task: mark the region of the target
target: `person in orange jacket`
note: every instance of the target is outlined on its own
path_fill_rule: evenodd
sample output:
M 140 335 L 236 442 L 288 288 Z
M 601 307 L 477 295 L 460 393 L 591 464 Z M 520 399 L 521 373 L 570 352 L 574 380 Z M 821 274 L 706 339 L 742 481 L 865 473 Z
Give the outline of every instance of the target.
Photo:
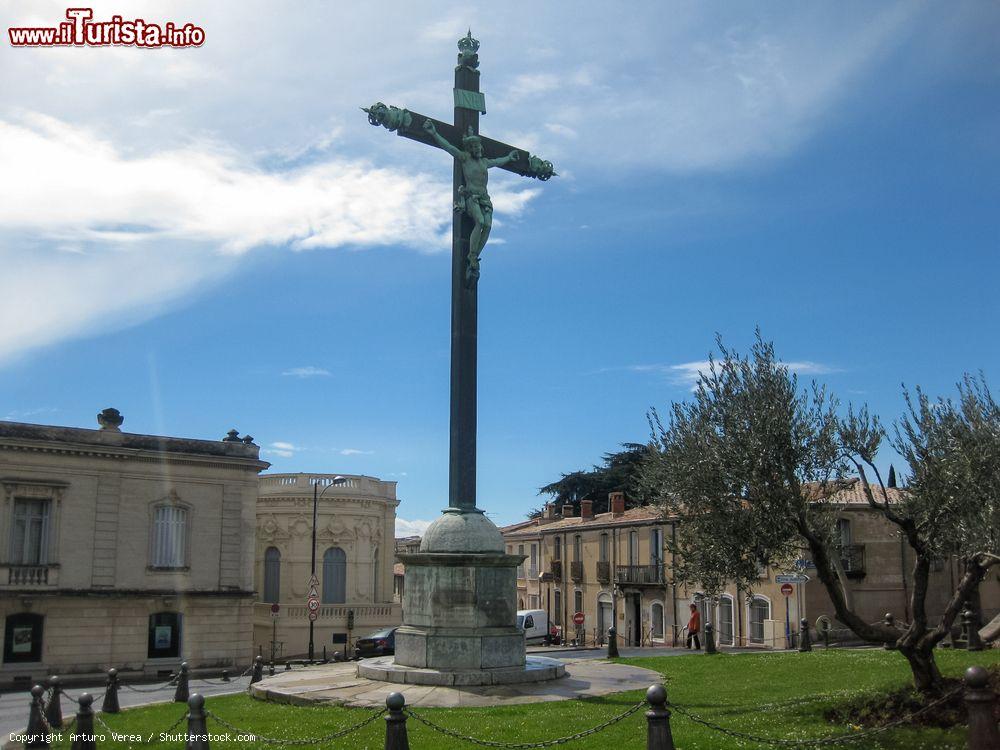
M 700 629 L 700 614 L 696 606 L 693 602 L 690 606 L 691 614 L 688 625 L 687 644 L 687 648 L 691 649 L 691 642 L 693 638 L 695 650 L 700 650 L 701 648 L 699 637 Z

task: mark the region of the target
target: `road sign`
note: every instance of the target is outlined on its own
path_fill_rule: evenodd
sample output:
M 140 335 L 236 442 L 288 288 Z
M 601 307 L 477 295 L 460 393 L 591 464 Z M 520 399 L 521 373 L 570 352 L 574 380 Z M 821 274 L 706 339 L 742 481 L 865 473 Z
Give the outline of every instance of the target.
M 319 608 L 319 600 L 315 598 L 311 598 L 307 600 L 307 607 L 311 613 L 316 612 Z
M 583 612 L 576 612 L 573 616 L 573 620 L 574 624 L 578 626 L 582 626 L 585 620 L 585 616 Z
M 805 583 L 810 580 L 809 576 L 801 573 L 786 573 L 784 574 L 779 574 L 775 576 L 775 582 L 780 583 Z
M 310 611 L 308 614 L 308 617 L 310 621 L 315 621 L 318 617 L 318 613 L 314 611 Z
M 790 597 L 794 592 L 794 588 L 792 584 L 788 583 L 783 583 L 780 589 L 781 593 L 786 597 Z
M 280 607 L 278 603 L 272 603 L 270 610 L 272 618 L 279 618 Z
M 318 587 L 319 583 L 319 579 L 314 575 L 312 575 L 309 581 L 309 586 L 312 588 Z
M 316 585 L 311 585 L 309 591 L 307 595 L 307 599 L 311 599 L 318 598 L 318 591 Z

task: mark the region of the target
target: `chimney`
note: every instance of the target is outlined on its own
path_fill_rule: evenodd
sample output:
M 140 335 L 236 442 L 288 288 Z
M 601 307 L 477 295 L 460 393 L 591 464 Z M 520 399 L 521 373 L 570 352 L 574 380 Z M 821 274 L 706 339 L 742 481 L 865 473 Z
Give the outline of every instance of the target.
M 609 494 L 609 501 L 611 508 L 612 516 L 616 518 L 624 514 L 625 508 L 625 497 L 624 492 L 613 492 Z
M 588 521 L 593 520 L 594 516 L 593 511 L 593 501 L 589 499 L 581 501 L 581 516 L 583 521 Z
M 555 507 L 554 503 L 546 503 L 544 507 L 544 520 L 550 521 L 555 519 Z
M 562 518 L 568 518 L 573 517 L 573 505 L 570 503 L 565 503 L 562 507 Z

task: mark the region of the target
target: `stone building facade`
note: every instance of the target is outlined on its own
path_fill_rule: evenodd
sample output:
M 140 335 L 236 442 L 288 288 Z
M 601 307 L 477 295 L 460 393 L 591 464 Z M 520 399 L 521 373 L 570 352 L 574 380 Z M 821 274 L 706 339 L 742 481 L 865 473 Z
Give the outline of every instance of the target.
M 314 624 L 315 654 L 344 652 L 355 639 L 381 628 L 399 625 L 402 621 L 401 608 L 393 594 L 394 535 L 397 483 L 364 476 L 295 473 L 261 475 L 256 513 L 256 587 L 259 599 L 255 605 L 253 642 L 255 651 L 268 657 L 274 648 L 275 658 L 307 654 L 309 633 L 307 602 L 311 574 L 313 497 L 317 498 L 316 578 L 320 603 Z M 280 605 L 277 617 L 271 617 L 273 603 Z
M 625 510 L 624 495 L 612 492 L 609 513 L 592 515 L 590 501 L 582 501 L 580 516 L 573 516 L 573 506 L 546 506 L 544 516 L 503 528 L 508 553 L 529 554 L 537 544 L 538 574 L 527 564 L 518 573 L 519 608 L 548 609 L 551 621 L 568 637 L 602 642 L 612 622 L 623 645 L 685 645 L 691 603 L 700 611 L 702 623 L 712 622 L 720 647 L 784 648 L 794 646 L 801 618 L 807 618 L 816 638 L 817 621 L 827 617 L 836 631 L 844 626 L 837 622 L 830 599 L 805 551 L 790 571 L 762 566 L 759 580 L 750 592 L 731 586 L 711 597 L 696 585 L 673 585 L 668 541 L 683 529 L 650 506 Z M 909 599 L 912 589 L 912 551 L 902 543 L 895 528 L 869 507 L 856 483 L 830 499 L 839 510 L 840 557 L 855 611 L 868 622 L 880 621 L 886 612 L 892 612 L 899 623 L 910 620 Z M 933 566 L 926 609 L 931 616 L 941 614 L 960 574 L 958 560 L 950 557 Z M 1000 612 L 1000 576 L 992 575 L 981 585 L 979 606 L 983 623 Z M 781 578 L 790 574 L 803 574 L 808 581 L 784 586 Z M 585 622 L 579 633 L 571 618 L 579 611 L 584 613 Z M 898 498 L 899 489 L 889 489 L 890 498 Z M 833 635 L 851 636 L 842 630 Z
M 121 671 L 155 674 L 173 669 L 184 659 L 194 667 L 242 668 L 252 659 L 253 537 L 258 472 L 267 467 L 250 437 L 240 439 L 234 430 L 219 442 L 121 432 L 121 414 L 109 408 L 99 415 L 100 430 L 0 422 L 0 487 L 3 491 L 0 518 L 0 615 L 4 622 L 4 647 L 0 683 L 36 682 L 50 674 L 98 673 L 114 665 Z

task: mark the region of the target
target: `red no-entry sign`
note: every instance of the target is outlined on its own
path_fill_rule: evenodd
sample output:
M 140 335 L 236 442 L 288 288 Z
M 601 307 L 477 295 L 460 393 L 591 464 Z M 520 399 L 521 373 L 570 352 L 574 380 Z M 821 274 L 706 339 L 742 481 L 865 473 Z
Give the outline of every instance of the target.
M 786 597 L 790 597 L 794 592 L 794 588 L 792 584 L 788 583 L 783 583 L 780 589 L 781 593 Z
M 583 625 L 585 620 L 585 616 L 583 612 L 576 612 L 573 617 L 573 621 L 575 625 L 579 626 Z

